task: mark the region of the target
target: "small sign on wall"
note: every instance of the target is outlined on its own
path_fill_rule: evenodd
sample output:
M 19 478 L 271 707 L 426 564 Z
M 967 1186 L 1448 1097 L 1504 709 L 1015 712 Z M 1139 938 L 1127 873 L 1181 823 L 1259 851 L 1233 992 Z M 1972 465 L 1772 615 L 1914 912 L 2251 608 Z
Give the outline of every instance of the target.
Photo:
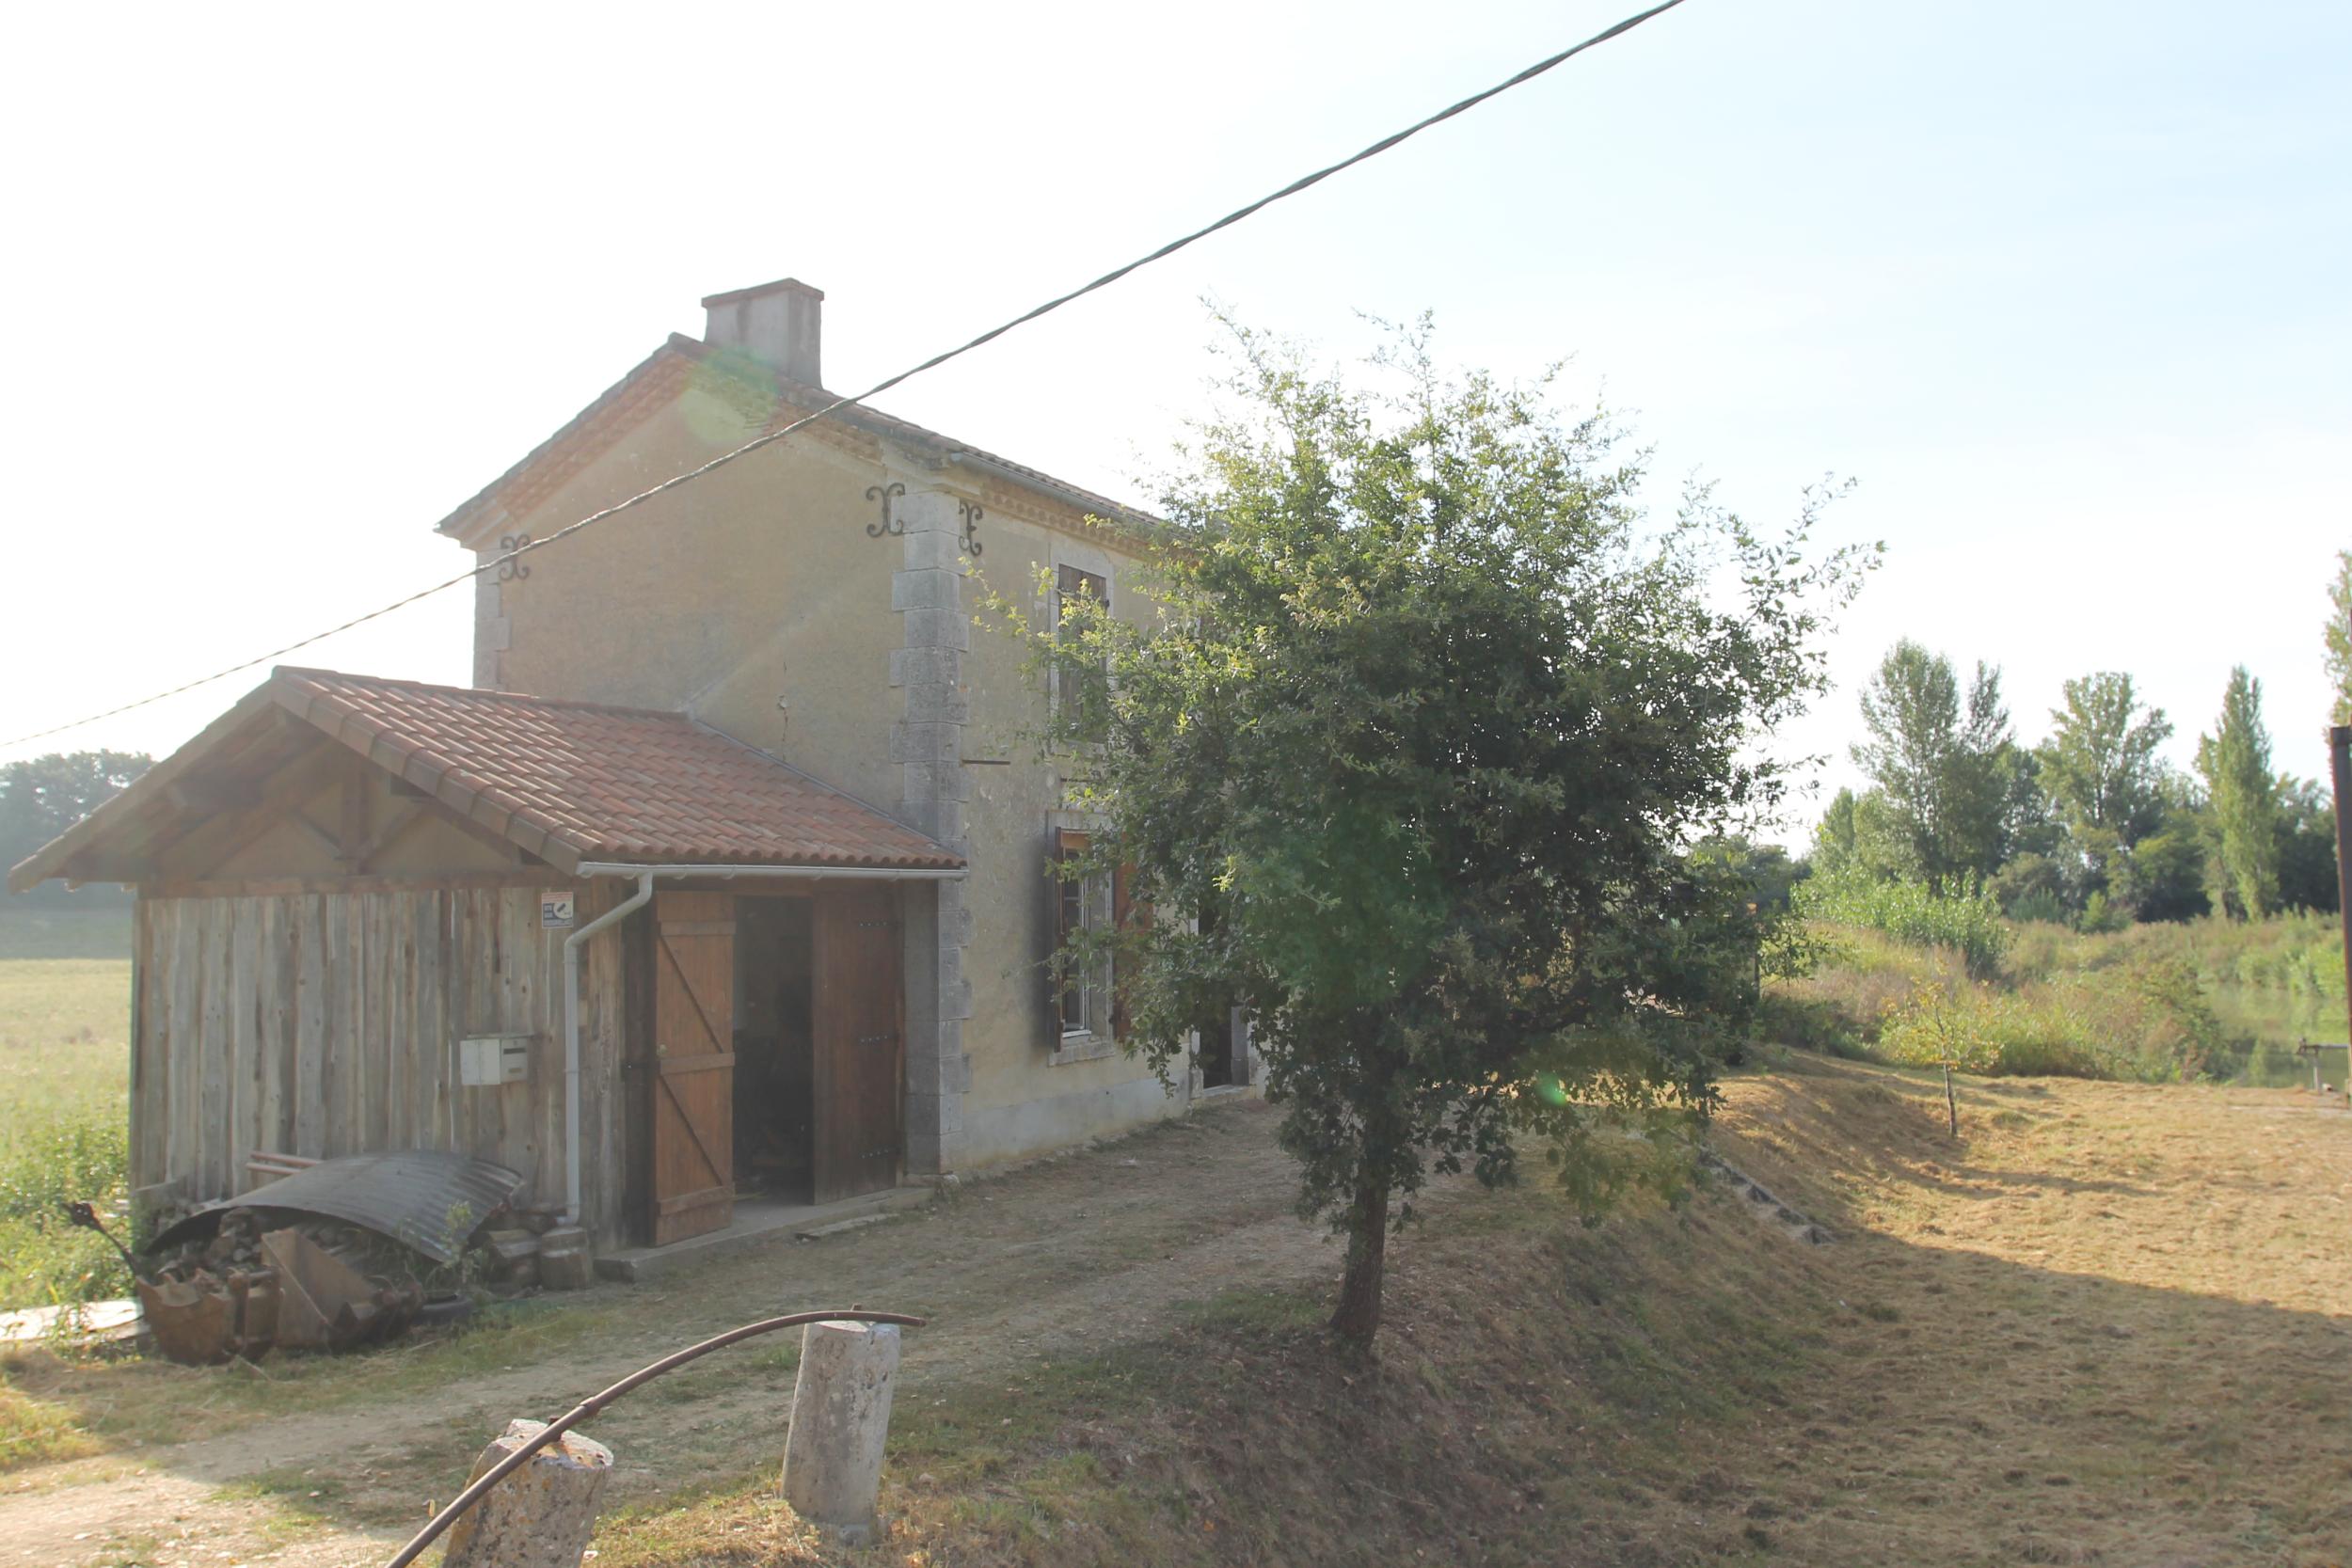
M 543 893 L 541 900 L 541 917 L 543 929 L 569 929 L 575 926 L 575 894 L 569 891 Z

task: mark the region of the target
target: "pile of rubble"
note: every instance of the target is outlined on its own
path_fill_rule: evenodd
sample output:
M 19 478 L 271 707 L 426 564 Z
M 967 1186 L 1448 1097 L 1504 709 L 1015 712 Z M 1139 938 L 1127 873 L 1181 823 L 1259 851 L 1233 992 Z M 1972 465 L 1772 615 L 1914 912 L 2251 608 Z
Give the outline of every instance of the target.
M 591 1262 L 583 1232 L 554 1227 L 555 1215 L 509 1207 L 518 1178 L 501 1167 L 453 1155 L 405 1151 L 319 1161 L 256 1153 L 252 1168 L 269 1179 L 242 1196 L 188 1213 L 159 1231 L 143 1264 L 126 1252 L 144 1322 L 159 1351 L 173 1360 L 199 1365 L 258 1359 L 275 1349 L 340 1352 L 387 1340 L 417 1325 L 453 1323 L 469 1314 L 477 1292 L 511 1295 L 540 1288 L 572 1288 L 588 1283 Z M 76 1222 L 100 1228 L 87 1205 L 77 1205 Z
M 188 1243 L 135 1285 L 144 1317 L 160 1351 L 173 1360 L 200 1366 L 241 1357 L 256 1361 L 273 1349 L 342 1351 L 397 1336 L 418 1320 L 425 1305 L 424 1291 L 413 1272 L 367 1272 L 374 1251 L 356 1227 L 330 1222 L 302 1222 L 265 1231 L 260 1212 L 247 1209 L 226 1213 L 210 1242 Z

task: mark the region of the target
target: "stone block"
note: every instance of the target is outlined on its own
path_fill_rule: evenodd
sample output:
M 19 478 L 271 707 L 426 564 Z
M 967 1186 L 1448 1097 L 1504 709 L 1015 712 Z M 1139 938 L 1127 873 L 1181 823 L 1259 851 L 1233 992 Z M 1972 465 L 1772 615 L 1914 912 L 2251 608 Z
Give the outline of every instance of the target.
M 891 653 L 891 682 L 894 686 L 933 684 L 962 685 L 965 654 L 960 649 L 924 646 L 895 649 Z
M 539 1239 L 538 1262 L 540 1280 L 545 1289 L 561 1291 L 585 1288 L 594 1280 L 594 1257 L 588 1232 L 575 1226 L 549 1229 Z
M 502 1480 L 449 1528 L 443 1568 L 578 1568 L 595 1531 L 598 1502 L 613 1461 L 607 1448 L 576 1433 L 565 1433 Z M 480 1454 L 470 1479 L 477 1480 L 544 1430 L 547 1422 L 517 1418 Z
M 962 688 L 942 682 L 924 682 L 906 686 L 906 720 L 918 722 L 946 722 L 961 726 L 968 722 L 970 705 L 968 694 Z
M 895 572 L 892 581 L 892 610 L 898 610 L 958 609 L 961 603 L 961 578 L 953 572 L 931 569 Z
M 961 573 L 963 569 L 960 526 L 954 529 L 928 528 L 910 531 L 903 536 L 903 566 L 910 571 L 930 569 Z
M 892 760 L 903 763 L 959 764 L 963 726 L 943 722 L 923 722 L 902 720 L 893 722 L 890 734 L 890 750 Z
M 969 650 L 971 625 L 969 614 L 961 609 L 919 608 L 905 610 L 903 640 L 906 646 L 960 650 Z

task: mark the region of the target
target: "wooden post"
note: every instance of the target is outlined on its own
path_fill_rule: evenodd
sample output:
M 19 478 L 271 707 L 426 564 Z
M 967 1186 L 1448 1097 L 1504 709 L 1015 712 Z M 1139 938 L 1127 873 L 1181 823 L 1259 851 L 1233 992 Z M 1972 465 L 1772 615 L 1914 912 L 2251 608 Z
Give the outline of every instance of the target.
M 2344 962 L 2347 986 L 2347 1040 L 2352 1040 L 2352 725 L 2331 725 L 2328 734 L 2337 842 L 2340 928 L 2344 938 Z M 2352 1101 L 2352 1069 L 2346 1069 L 2346 1101 Z
M 599 1444 L 569 1431 L 499 1482 L 450 1528 L 442 1568 L 579 1568 L 595 1529 L 598 1499 L 613 1461 L 611 1451 Z M 471 1475 L 477 1480 L 543 1429 L 545 1422 L 517 1418 L 482 1452 Z
M 1947 1058 L 1942 1062 L 1947 1104 L 1947 1118 L 1950 1135 L 1957 1137 L 1958 1131 L 1956 1102 L 1953 1085 L 1951 1061 Z
M 877 1529 L 876 1504 L 900 1344 L 898 1325 L 831 1320 L 807 1325 L 791 1408 L 781 1483 L 782 1497 L 803 1519 L 818 1526 L 841 1544 L 863 1547 L 873 1540 Z

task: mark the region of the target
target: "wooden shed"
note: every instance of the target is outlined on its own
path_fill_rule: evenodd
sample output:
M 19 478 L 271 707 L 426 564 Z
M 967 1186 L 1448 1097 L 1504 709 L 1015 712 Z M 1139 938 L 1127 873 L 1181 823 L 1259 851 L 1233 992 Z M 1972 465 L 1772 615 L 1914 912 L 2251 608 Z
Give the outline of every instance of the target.
M 881 811 L 683 715 L 283 668 L 175 754 L 9 875 L 12 889 L 51 878 L 136 886 L 131 1096 L 131 1180 L 144 1202 L 180 1207 L 245 1191 L 256 1149 L 316 1157 L 400 1148 L 455 1149 L 521 1172 L 524 1203 L 572 1215 L 605 1246 L 665 1243 L 726 1225 L 739 1189 L 796 1202 L 824 1201 L 898 1183 L 906 1151 L 901 902 L 923 883 L 961 875 L 961 858 Z M 565 1013 L 567 947 L 578 968 L 574 1015 Z

